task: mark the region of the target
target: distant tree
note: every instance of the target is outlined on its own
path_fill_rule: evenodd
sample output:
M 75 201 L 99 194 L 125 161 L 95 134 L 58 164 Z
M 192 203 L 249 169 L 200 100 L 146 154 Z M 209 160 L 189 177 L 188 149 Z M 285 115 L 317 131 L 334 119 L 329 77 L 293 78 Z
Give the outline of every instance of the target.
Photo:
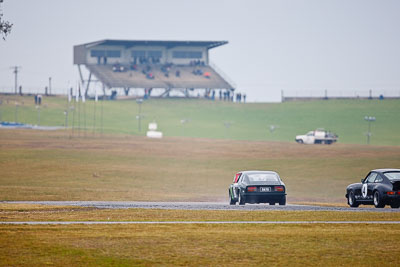
M 8 21 L 5 21 L 3 18 L 3 14 L 1 9 L 1 5 L 3 2 L 3 0 L 0 0 L 0 35 L 4 41 L 6 37 L 11 31 L 13 24 Z

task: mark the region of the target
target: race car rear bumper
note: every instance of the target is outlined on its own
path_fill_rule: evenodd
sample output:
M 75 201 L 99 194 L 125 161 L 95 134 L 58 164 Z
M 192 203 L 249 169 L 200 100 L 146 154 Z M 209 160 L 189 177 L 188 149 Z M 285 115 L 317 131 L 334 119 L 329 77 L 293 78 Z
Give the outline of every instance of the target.
M 384 195 L 382 198 L 385 202 L 390 203 L 400 203 L 400 195 L 396 194 L 398 195 Z
M 260 193 L 252 193 L 246 192 L 248 193 L 244 193 L 243 196 L 246 200 L 246 202 L 251 203 L 261 203 L 278 202 L 287 195 L 283 192 L 279 192 Z

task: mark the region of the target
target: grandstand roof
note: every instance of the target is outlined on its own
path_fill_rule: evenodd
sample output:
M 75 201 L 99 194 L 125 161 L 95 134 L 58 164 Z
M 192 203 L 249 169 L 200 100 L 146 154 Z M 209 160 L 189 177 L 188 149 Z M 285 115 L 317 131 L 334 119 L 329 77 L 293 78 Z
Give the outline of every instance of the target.
M 82 44 L 81 46 L 89 47 L 101 45 L 110 45 L 125 46 L 125 48 L 129 48 L 134 46 L 143 45 L 164 46 L 168 48 L 179 46 L 199 46 L 206 47 L 209 49 L 224 45 L 228 43 L 228 41 L 171 41 L 149 40 L 117 40 L 106 39 L 93 42 Z

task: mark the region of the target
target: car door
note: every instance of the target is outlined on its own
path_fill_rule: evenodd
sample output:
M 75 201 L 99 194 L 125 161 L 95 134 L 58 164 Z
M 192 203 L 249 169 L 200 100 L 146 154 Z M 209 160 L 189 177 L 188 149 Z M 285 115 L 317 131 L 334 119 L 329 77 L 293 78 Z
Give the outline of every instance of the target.
M 315 140 L 314 132 L 312 131 L 311 131 L 307 133 L 304 143 L 307 144 L 314 144 Z
M 372 201 L 373 197 L 373 191 L 375 184 L 375 180 L 377 176 L 377 173 L 373 172 L 371 172 L 364 180 L 361 191 L 362 199 L 369 201 Z

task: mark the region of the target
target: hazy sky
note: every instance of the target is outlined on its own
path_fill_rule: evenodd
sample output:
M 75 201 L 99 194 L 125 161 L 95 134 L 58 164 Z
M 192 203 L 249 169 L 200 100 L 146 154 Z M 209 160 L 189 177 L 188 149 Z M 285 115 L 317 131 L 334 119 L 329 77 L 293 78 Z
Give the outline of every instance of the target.
M 54 89 L 61 91 L 78 80 L 78 72 L 72 61 L 73 45 L 104 39 L 198 40 L 228 40 L 229 44 L 211 50 L 211 60 L 236 83 L 238 91 L 247 93 L 248 99 L 254 101 L 277 101 L 281 89 L 292 92 L 331 91 L 349 92 L 375 90 L 386 92 L 400 92 L 400 1 L 396 0 L 323 0 L 264 1 L 204 0 L 199 1 L 179 0 L 160 0 L 156 1 L 120 0 L 107 1 L 99 0 L 4 0 L 2 7 L 4 18 L 15 24 L 6 41 L 0 40 L 0 90 L 6 87 L 13 87 L 14 77 L 10 67 L 15 65 L 22 66 L 19 82 L 26 88 L 44 88 L 48 82 L 48 76 L 52 77 Z

